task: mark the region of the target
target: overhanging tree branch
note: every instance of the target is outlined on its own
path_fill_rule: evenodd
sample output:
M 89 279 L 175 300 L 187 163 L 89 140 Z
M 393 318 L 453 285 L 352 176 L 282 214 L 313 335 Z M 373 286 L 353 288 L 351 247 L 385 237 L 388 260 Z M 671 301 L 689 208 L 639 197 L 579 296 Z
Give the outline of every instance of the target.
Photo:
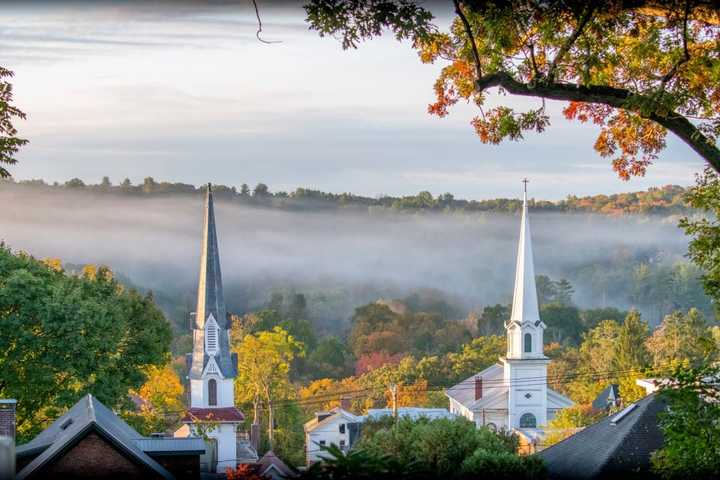
M 590 1 L 581 15 L 576 28 L 571 35 L 557 52 L 547 72 L 547 81 L 552 82 L 554 81 L 555 71 L 559 63 L 567 53 L 578 38 L 591 18 L 594 10 L 593 2 Z
M 482 77 L 482 68 L 477 46 L 471 26 L 467 18 L 462 10 L 459 0 L 454 0 L 455 10 L 461 20 L 463 24 L 471 46 L 476 67 L 476 71 L 478 79 Z
M 679 137 L 708 162 L 715 170 L 720 172 L 720 149 L 691 122 L 684 116 L 676 112 L 670 112 L 666 115 L 660 115 L 654 112 L 641 112 L 638 106 L 634 108 L 629 105 L 639 105 L 649 98 L 632 93 L 628 90 L 613 87 L 597 85 L 590 85 L 586 86 L 567 83 L 543 83 L 532 87 L 516 80 L 506 72 L 498 72 L 481 77 L 476 83 L 476 88 L 481 92 L 488 88 L 495 87 L 501 87 L 510 93 L 515 95 L 537 97 L 555 100 L 602 104 L 634 112 L 642 117 L 656 122 Z

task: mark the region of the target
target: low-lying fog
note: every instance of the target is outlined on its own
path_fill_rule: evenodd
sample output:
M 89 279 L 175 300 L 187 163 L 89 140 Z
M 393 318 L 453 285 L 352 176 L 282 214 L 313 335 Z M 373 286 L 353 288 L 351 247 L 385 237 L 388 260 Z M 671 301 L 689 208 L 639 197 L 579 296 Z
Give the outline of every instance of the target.
M 266 303 L 273 289 L 293 289 L 310 295 L 338 296 L 341 306 L 334 309 L 338 322 L 344 322 L 354 307 L 382 296 L 399 297 L 416 288 L 439 289 L 468 310 L 490 303 L 510 301 L 519 228 L 518 215 L 478 214 L 473 215 L 340 212 L 297 212 L 251 207 L 216 199 L 216 215 L 224 280 L 229 311 L 244 312 Z M 14 250 L 24 250 L 37 257 L 59 257 L 65 262 L 106 264 L 141 287 L 174 296 L 190 310 L 196 285 L 203 214 L 202 196 L 140 197 L 92 194 L 84 191 L 48 190 L 0 186 L 0 237 Z M 688 241 L 673 219 L 530 212 L 537 274 L 545 274 L 554 279 L 568 277 L 576 288 L 575 299 L 580 306 L 629 306 L 626 298 L 609 298 L 594 285 L 573 283 L 578 269 L 617 262 L 622 258 L 683 258 Z

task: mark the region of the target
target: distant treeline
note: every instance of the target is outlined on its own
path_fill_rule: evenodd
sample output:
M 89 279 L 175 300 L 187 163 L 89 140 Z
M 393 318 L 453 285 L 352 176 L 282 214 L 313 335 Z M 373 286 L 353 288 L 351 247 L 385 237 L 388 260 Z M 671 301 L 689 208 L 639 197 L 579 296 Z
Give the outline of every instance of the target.
M 483 200 L 470 200 L 458 199 L 449 193 L 433 196 L 430 192 L 422 191 L 415 195 L 396 197 L 387 195 L 374 198 L 348 193 L 338 194 L 303 188 L 298 188 L 292 192 L 281 191 L 271 192 L 267 184 L 259 183 L 252 188 L 244 182 L 240 187 L 221 185 L 213 185 L 214 196 L 252 205 L 292 210 L 356 208 L 371 209 L 375 208 L 402 211 L 488 212 L 509 213 L 520 211 L 521 200 L 503 198 Z M 684 214 L 691 210 L 684 201 L 687 188 L 675 185 L 668 185 L 660 187 L 652 187 L 646 191 L 581 197 L 571 196 L 559 201 L 530 200 L 531 207 L 536 210 L 560 212 L 589 212 L 610 215 L 637 214 L 656 214 L 661 215 Z M 49 184 L 42 180 L 3 181 L 6 185 L 12 184 L 49 189 L 80 190 L 92 192 L 139 196 L 172 195 L 197 195 L 205 191 L 206 187 L 181 183 L 159 182 L 150 177 L 145 178 L 142 184 L 134 185 L 127 178 L 119 184 L 113 184 L 107 176 L 98 184 L 86 184 L 80 179 L 74 178 L 62 184 L 57 182 Z

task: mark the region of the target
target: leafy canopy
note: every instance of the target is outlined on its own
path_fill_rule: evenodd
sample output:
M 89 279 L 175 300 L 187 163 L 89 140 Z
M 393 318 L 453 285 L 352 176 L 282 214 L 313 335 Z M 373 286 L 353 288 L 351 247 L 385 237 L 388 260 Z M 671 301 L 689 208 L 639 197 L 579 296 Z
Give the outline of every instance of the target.
M 170 326 L 149 295 L 144 296 L 119 284 L 107 268 L 85 268 L 83 275 L 67 275 L 55 261 L 49 266 L 25 254 L 15 254 L 0 244 L 0 369 L 0 397 L 18 399 L 18 433 L 21 441 L 36 433 L 86 393 L 91 393 L 109 407 L 122 407 L 128 400 L 128 391 L 142 386 L 146 379 L 149 366 L 164 364 L 168 359 L 171 336 Z
M 665 146 L 667 130 L 672 131 L 715 169 L 720 171 L 720 150 L 716 144 L 720 128 L 720 57 L 718 49 L 720 17 L 711 2 L 690 0 L 662 2 L 614 0 L 604 1 L 555 0 L 540 2 L 529 0 L 484 1 L 480 0 L 453 0 L 456 15 L 448 31 L 440 31 L 433 22 L 433 15 L 423 3 L 406 0 L 310 0 L 306 3 L 307 21 L 319 34 L 339 37 L 344 48 L 357 48 L 359 43 L 390 30 L 398 40 L 410 40 L 424 63 L 442 62 L 443 67 L 434 86 L 436 100 L 428 106 L 429 113 L 443 118 L 458 101 L 472 102 L 480 113 L 470 122 L 482 142 L 496 144 L 504 140 L 521 140 L 525 131 L 543 132 L 550 123 L 544 99 L 566 101 L 565 118 L 597 124 L 601 130 L 594 146 L 601 156 L 612 158 L 613 168 L 623 180 L 642 174 Z M 506 105 L 488 106 L 488 89 L 495 87 L 502 93 L 541 98 L 538 107 L 519 112 Z

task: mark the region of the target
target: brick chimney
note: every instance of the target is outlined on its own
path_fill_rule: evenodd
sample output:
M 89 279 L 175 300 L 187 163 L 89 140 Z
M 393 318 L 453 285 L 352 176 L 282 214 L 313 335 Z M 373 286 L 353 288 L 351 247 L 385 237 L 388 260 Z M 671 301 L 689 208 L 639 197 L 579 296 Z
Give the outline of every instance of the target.
M 344 410 L 349 411 L 351 407 L 351 398 L 349 397 L 342 397 L 340 400 L 340 407 Z
M 475 377 L 474 385 L 475 387 L 475 400 L 478 400 L 482 398 L 483 394 L 483 390 L 482 377 L 477 376 L 479 377 Z
M 13 399 L 0 399 L 0 437 L 8 437 L 14 441 L 16 432 L 16 405 L 17 401 Z

